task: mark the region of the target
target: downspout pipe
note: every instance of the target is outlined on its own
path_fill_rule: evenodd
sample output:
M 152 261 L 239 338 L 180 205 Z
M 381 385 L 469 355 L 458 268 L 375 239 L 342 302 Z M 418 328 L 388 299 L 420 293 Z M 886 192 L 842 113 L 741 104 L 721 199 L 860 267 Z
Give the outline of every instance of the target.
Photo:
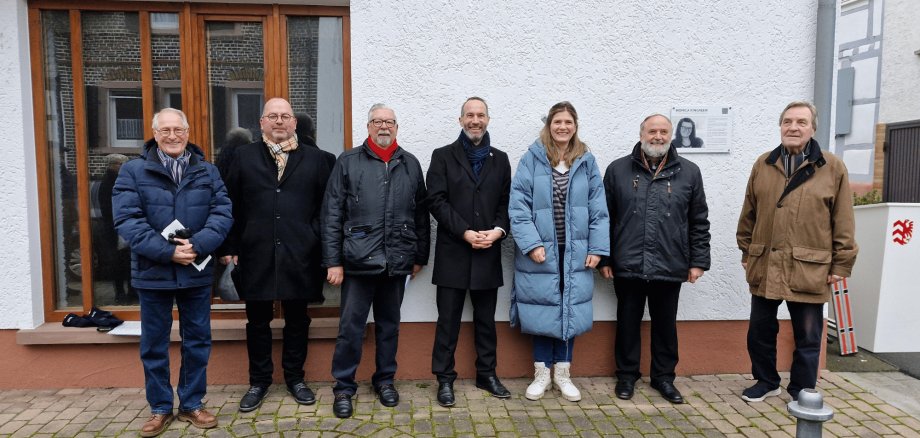
M 814 84 L 814 94 L 813 101 L 818 111 L 818 122 L 815 137 L 824 150 L 828 150 L 831 144 L 830 125 L 832 105 L 833 86 L 836 52 L 835 48 L 836 0 L 818 0 Z

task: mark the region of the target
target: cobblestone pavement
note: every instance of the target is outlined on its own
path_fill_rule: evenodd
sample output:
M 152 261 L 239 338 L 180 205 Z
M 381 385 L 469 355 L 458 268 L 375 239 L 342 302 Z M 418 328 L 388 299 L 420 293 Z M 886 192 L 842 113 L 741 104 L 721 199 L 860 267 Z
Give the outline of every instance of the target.
M 311 437 L 344 436 L 596 436 L 657 437 L 687 436 L 704 437 L 794 437 L 796 423 L 786 410 L 787 394 L 749 405 L 740 399 L 741 390 L 752 383 L 749 376 L 734 374 L 682 377 L 675 382 L 687 400 L 687 404 L 671 405 L 648 386 L 647 380 L 637 386 L 636 396 L 628 402 L 613 397 L 614 378 L 606 377 L 573 379 L 583 392 L 582 402 L 574 403 L 563 400 L 555 390 L 539 401 L 527 401 L 522 395 L 530 380 L 510 379 L 503 381 L 514 394 L 510 400 L 499 400 L 476 388 L 470 379 L 456 382 L 457 405 L 449 409 L 436 405 L 434 381 L 398 381 L 401 405 L 389 409 L 377 403 L 367 383 L 362 385 L 356 399 L 356 415 L 350 419 L 338 420 L 331 412 L 332 395 L 330 382 L 310 382 L 318 397 L 317 405 L 298 406 L 281 385 L 274 385 L 260 410 L 243 415 L 236 409 L 246 386 L 210 386 L 206 407 L 219 416 L 219 427 L 203 432 L 185 423 L 174 422 L 162 436 L 304 436 Z M 18 390 L 0 391 L 0 436 L 51 437 L 134 436 L 149 415 L 142 388 L 110 388 L 102 389 Z M 836 415 L 825 427 L 825 436 L 893 436 L 920 437 L 920 421 L 847 380 L 844 376 L 824 371 L 818 386 Z

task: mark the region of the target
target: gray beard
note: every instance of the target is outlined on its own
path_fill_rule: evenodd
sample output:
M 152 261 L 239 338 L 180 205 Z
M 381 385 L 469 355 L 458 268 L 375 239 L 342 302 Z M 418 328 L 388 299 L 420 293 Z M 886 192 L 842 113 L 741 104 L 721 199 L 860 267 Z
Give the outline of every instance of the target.
M 478 136 L 475 136 L 465 129 L 463 129 L 463 131 L 466 136 L 474 145 L 478 145 L 481 141 L 486 131 L 482 131 L 484 132 Z
M 381 140 L 382 136 L 378 136 L 378 137 L 374 139 L 376 144 L 381 147 L 385 149 L 389 147 L 392 143 L 393 142 L 393 138 L 392 136 L 382 137 L 386 139 L 387 140 L 383 141 Z
M 646 157 L 653 158 L 660 158 L 664 156 L 667 152 L 670 144 L 658 145 L 653 145 L 646 142 L 641 142 L 641 148 Z

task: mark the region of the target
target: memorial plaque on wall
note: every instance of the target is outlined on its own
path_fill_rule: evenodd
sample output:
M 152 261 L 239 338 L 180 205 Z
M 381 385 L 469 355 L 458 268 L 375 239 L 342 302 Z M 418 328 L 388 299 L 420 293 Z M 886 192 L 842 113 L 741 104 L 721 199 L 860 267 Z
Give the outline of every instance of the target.
M 674 127 L 672 143 L 682 153 L 726 153 L 730 151 L 732 132 L 732 106 L 672 106 L 670 117 Z

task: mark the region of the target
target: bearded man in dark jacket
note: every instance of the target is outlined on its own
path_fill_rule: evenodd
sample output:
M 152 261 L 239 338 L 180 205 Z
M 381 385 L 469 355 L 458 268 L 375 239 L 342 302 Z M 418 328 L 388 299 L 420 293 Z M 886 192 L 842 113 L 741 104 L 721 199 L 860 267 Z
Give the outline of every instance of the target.
M 647 299 L 651 321 L 651 386 L 672 403 L 679 404 L 685 401 L 673 383 L 678 359 L 678 343 L 676 321 L 679 293 L 683 282 L 695 283 L 710 266 L 710 239 L 708 213 L 701 173 L 695 164 L 680 156 L 670 142 L 672 126 L 668 118 L 658 113 L 646 118 L 640 125 L 640 142 L 635 145 L 632 153 L 613 162 L 607 167 L 604 182 L 610 219 L 611 255 L 600 271 L 605 278 L 613 278 L 617 301 L 617 326 L 615 344 L 615 356 L 617 381 L 615 393 L 618 398 L 629 399 L 634 395 L 635 382 L 639 379 L 640 327 Z
M 368 138 L 361 146 L 345 152 L 338 158 L 328 184 L 323 205 L 323 256 L 329 284 L 342 286 L 339 330 L 332 365 L 332 374 L 336 381 L 333 391 L 335 395 L 333 410 L 338 418 L 349 418 L 353 412 L 351 399 L 356 391 L 355 374 L 361 358 L 364 330 L 371 304 L 374 308 L 377 369 L 372 378 L 372 383 L 381 403 L 389 407 L 396 406 L 400 399 L 394 383 L 401 306 L 408 275 L 414 277 L 429 258 L 430 220 L 425 204 L 426 190 L 422 171 L 417 159 L 396 143 L 397 123 L 394 111 L 381 103 L 371 107 L 368 117 Z
M 250 388 L 240 401 L 239 411 L 251 412 L 260 406 L 272 381 L 272 337 L 270 323 L 273 318 L 274 300 L 280 300 L 285 322 L 283 330 L 282 363 L 287 389 L 298 403 L 307 405 L 315 403 L 315 395 L 304 381 L 310 318 L 307 312 L 308 303 L 323 301 L 322 289 L 316 269 L 321 251 L 319 236 L 320 228 L 319 213 L 332 162 L 331 154 L 304 144 L 312 138 L 299 138 L 295 134 L 297 122 L 290 104 L 280 97 L 266 101 L 260 121 L 262 136 L 260 140 L 238 148 L 226 177 L 228 191 L 233 204 L 234 226 L 222 250 L 222 263 L 236 263 L 234 272 L 237 291 L 246 305 Z

